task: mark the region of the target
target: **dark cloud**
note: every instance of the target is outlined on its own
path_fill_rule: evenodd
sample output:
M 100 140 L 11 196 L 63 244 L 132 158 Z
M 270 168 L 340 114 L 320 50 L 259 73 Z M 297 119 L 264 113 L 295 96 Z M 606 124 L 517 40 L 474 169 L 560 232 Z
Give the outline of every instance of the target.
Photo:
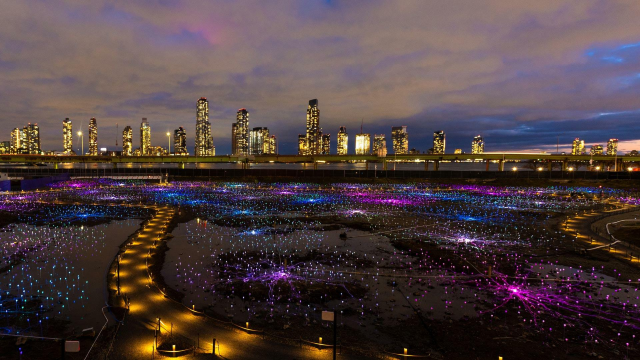
M 319 98 L 323 131 L 335 134 L 340 126 L 346 125 L 353 141 L 363 118 L 365 132 L 390 134 L 391 125 L 408 125 L 411 148 L 429 149 L 433 130 L 446 130 L 448 147 L 469 150 L 472 135 L 484 134 L 488 151 L 551 149 L 559 139 L 565 146 L 576 136 L 598 144 L 616 136 L 632 147 L 640 137 L 638 118 L 640 86 L 640 3 L 621 1 L 458 1 L 241 1 L 71 1 L 6 0 L 0 12 L 0 120 L 9 127 L 37 121 L 43 130 L 43 148 L 61 148 L 61 120 L 69 116 L 77 127 L 87 125 L 89 117 L 99 118 L 100 134 L 115 133 L 115 125 L 138 128 L 141 117 L 148 117 L 152 127 L 152 141 L 164 146 L 166 132 L 183 125 L 193 141 L 196 100 L 203 95 L 210 100 L 211 118 L 218 153 L 230 152 L 230 130 L 237 108 L 249 108 L 251 126 L 267 126 L 279 137 L 281 152 L 296 152 L 296 135 L 304 131 L 307 100 Z

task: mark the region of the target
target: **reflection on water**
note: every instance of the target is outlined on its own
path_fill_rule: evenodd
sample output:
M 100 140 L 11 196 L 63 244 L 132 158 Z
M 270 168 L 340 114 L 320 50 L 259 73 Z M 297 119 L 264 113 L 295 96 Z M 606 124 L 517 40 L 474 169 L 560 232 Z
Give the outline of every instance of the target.
M 40 309 L 47 312 L 34 312 L 26 313 L 32 328 L 14 329 L 23 333 L 30 330 L 41 334 L 42 327 L 46 327 L 50 319 L 71 321 L 71 328 L 81 329 L 91 327 L 100 329 L 105 320 L 101 310 L 107 301 L 106 282 L 107 271 L 118 250 L 120 244 L 139 227 L 139 220 L 124 220 L 89 227 L 84 225 L 57 227 L 20 224 L 12 225 L 0 234 L 0 248 L 2 252 L 0 267 L 10 266 L 8 270 L 0 274 L 0 289 L 3 300 L 15 299 L 15 311 L 21 312 L 26 301 L 35 300 L 40 302 Z

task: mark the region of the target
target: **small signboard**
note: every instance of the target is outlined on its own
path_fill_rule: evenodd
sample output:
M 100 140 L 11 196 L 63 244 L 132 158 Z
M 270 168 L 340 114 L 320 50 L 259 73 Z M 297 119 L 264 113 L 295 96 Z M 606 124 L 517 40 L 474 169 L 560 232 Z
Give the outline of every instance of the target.
M 78 341 L 65 341 L 65 352 L 79 352 L 80 350 L 80 342 Z
M 322 320 L 325 321 L 334 321 L 334 312 L 332 311 L 322 311 Z

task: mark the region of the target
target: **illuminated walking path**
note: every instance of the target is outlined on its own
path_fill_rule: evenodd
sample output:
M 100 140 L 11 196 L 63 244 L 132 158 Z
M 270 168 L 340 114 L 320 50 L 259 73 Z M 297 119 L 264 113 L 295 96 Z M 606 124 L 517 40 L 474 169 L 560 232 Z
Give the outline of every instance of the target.
M 606 233 L 606 224 L 614 220 L 625 219 L 632 219 L 640 215 L 636 210 L 640 211 L 639 207 L 626 204 L 616 204 L 617 208 L 601 212 L 594 212 L 576 215 L 568 219 L 564 227 L 566 232 L 575 238 L 580 246 L 585 247 L 587 251 L 601 250 L 608 251 L 610 255 L 624 261 L 636 264 L 640 264 L 640 253 L 636 247 L 630 247 L 628 243 L 619 240 L 609 239 Z M 595 232 L 591 225 L 595 222 L 600 228 L 598 232 Z M 597 217 L 605 215 L 602 219 L 595 221 Z M 634 211 L 622 214 L 621 211 Z
M 161 318 L 163 329 L 168 328 L 173 324 L 173 331 L 196 341 L 199 335 L 200 354 L 183 356 L 186 358 L 204 358 L 211 359 L 212 341 L 215 337 L 219 343 L 220 353 L 219 358 L 230 359 L 332 359 L 331 352 L 269 342 L 255 335 L 251 335 L 223 328 L 204 316 L 197 316 L 182 305 L 163 296 L 149 280 L 146 262 L 150 248 L 154 246 L 154 240 L 160 239 L 166 235 L 167 226 L 176 211 L 168 207 L 157 207 L 155 216 L 144 226 L 123 255 L 120 264 L 120 291 L 130 299 L 130 310 L 117 336 L 110 359 L 151 359 L 154 334 L 154 330 L 157 326 L 157 318 Z M 339 354 L 339 359 L 353 359 L 357 358 Z M 160 357 L 156 351 L 155 357 Z

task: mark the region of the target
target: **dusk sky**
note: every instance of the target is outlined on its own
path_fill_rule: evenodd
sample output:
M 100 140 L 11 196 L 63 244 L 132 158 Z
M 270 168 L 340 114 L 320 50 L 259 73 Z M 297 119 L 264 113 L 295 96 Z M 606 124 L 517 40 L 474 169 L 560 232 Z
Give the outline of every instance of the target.
M 168 146 L 165 133 L 183 125 L 187 132 L 189 150 L 193 151 L 196 100 L 203 96 L 208 98 L 216 155 L 229 154 L 231 126 L 238 108 L 248 108 L 251 128 L 264 125 L 279 138 L 280 153 L 297 153 L 297 134 L 304 133 L 308 99 L 318 98 L 323 132 L 331 134 L 333 154 L 338 127 L 347 126 L 351 151 L 363 118 L 365 133 L 386 133 L 389 147 L 391 126 L 408 125 L 409 147 L 424 151 L 431 147 L 433 130 L 444 130 L 447 135 L 447 153 L 458 147 L 469 153 L 473 135 L 484 135 L 487 151 L 555 150 L 558 137 L 563 151 L 575 137 L 604 145 L 609 138 L 619 138 L 621 152 L 640 148 L 640 1 L 544 1 L 425 1 L 165 1 L 161 0 L 73 1 L 3 0 L 0 6 L 0 121 L 4 126 L 1 140 L 9 140 L 10 130 L 34 122 L 40 125 L 43 150 L 62 150 L 62 120 L 68 117 L 86 133 L 90 117 L 98 118 L 98 146 L 115 149 L 117 123 L 120 131 L 127 125 L 134 127 L 134 147 L 138 147 L 140 118 L 147 117 L 152 127 L 152 145 Z

